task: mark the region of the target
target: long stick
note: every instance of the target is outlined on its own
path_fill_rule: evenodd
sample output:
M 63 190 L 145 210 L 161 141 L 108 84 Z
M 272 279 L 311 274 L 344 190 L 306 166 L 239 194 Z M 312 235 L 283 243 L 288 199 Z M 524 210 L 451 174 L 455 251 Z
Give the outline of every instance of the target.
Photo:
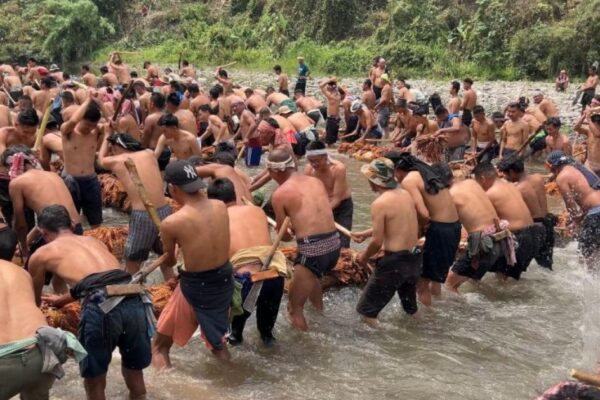
M 116 121 L 119 114 L 121 110 L 123 104 L 126 98 L 133 89 L 133 84 L 130 83 L 120 98 L 116 108 L 115 109 L 112 119 L 113 122 Z
M 139 51 L 133 52 L 135 51 L 115 51 L 112 53 L 117 54 L 139 54 Z
M 539 132 L 534 132 L 534 133 L 530 135 L 524 144 L 520 147 L 516 153 L 516 155 L 520 155 L 520 154 L 532 140 L 536 137 Z
M 234 61 L 229 63 L 218 67 L 219 68 L 221 69 L 229 67 L 234 65 L 237 64 L 237 61 Z
M 36 133 L 36 137 L 34 147 L 37 151 L 42 149 L 42 139 L 44 135 L 49 118 L 51 109 L 53 103 L 55 99 L 51 98 L 44 112 L 42 120 L 39 128 Z
M 239 149 L 237 157 L 236 159 L 236 163 L 240 161 L 238 160 L 241 160 L 245 150 L 245 146 L 242 146 L 240 150 Z
M 596 386 L 600 386 L 600 376 L 590 373 L 576 369 L 571 369 L 569 374 L 573 378 L 581 382 L 592 385 Z
M 17 104 L 15 100 L 12 98 L 10 94 L 6 88 L 7 87 L 2 86 L 2 88 L 4 92 L 8 97 L 9 100 L 15 105 Z
M 270 265 L 274 255 L 278 248 L 279 244 L 283 237 L 286 233 L 288 226 L 290 222 L 290 218 L 286 217 L 278 233 L 278 235 L 273 244 L 264 263 L 263 263 L 260 271 L 268 269 Z M 255 308 L 258 297 L 262 288 L 263 281 L 260 281 L 253 284 L 247 296 L 243 303 L 243 308 L 249 312 L 253 312 Z
M 89 87 L 86 85 L 80 82 L 74 81 L 72 81 L 74 85 L 75 85 L 83 89 L 86 89 L 86 91 Z
M 144 278 L 147 276 L 166 261 L 168 254 L 166 253 L 160 256 L 149 265 L 143 268 L 139 271 L 133 275 L 131 283 L 136 283 L 143 282 Z
M 131 158 L 126 158 L 125 165 L 140 197 L 146 209 L 149 214 L 152 221 L 158 230 L 160 230 L 160 218 L 156 209 L 150 200 L 148 195 L 139 176 L 137 169 L 134 162 Z

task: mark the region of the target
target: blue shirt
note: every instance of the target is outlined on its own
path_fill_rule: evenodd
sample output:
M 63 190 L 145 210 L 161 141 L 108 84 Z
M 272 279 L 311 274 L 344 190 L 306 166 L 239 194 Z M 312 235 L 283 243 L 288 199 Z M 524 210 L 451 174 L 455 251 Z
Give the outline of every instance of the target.
M 298 78 L 302 79 L 307 77 L 306 76 L 308 75 L 309 71 L 309 69 L 307 65 L 303 63 L 304 64 L 299 64 L 298 71 Z

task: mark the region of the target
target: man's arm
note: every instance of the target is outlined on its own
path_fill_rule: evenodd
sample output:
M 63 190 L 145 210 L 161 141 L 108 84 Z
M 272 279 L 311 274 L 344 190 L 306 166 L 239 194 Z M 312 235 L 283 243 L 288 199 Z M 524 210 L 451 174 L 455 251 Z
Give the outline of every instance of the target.
M 582 211 L 575 199 L 576 193 L 571 189 L 571 185 L 566 180 L 559 177 L 556 180 L 559 190 L 565 204 L 565 206 L 570 215 L 572 222 L 578 222 L 583 216 Z
M 201 166 L 197 166 L 195 169 L 199 177 L 204 178 L 215 178 L 216 172 L 216 168 L 218 168 L 214 165 L 205 165 Z
M 472 133 L 471 138 L 471 151 L 475 154 L 477 151 L 478 134 L 476 129 L 471 129 Z M 475 123 L 474 121 L 473 123 Z
M 271 198 L 271 203 L 275 214 L 276 224 L 276 231 L 279 232 L 287 215 L 285 208 L 285 197 L 280 190 L 276 190 L 273 194 Z M 289 241 L 293 239 L 293 238 L 287 230 L 282 239 L 284 241 Z
M 259 189 L 269 182 L 270 182 L 271 178 L 269 171 L 266 169 L 260 173 L 253 178 L 250 186 L 248 191 L 253 192 Z
M 439 129 L 436 134 L 455 134 L 460 132 L 461 126 L 462 121 L 458 118 L 456 117 L 452 119 L 452 125 L 451 127 Z
M 189 140 L 190 140 L 190 148 L 192 152 L 193 155 L 196 155 L 201 156 L 202 154 L 200 145 L 196 138 L 193 134 L 190 134 L 191 136 Z
M 18 241 L 20 245 L 22 257 L 25 259 L 29 256 L 29 248 L 27 244 L 27 238 L 28 230 L 25 214 L 25 203 L 21 189 L 14 181 L 9 184 L 10 199 L 12 203 L 14 212 L 13 217 L 13 225 L 17 235 Z
M 165 148 L 165 144 L 166 138 L 162 133 L 158 140 L 154 152 L 154 154 L 157 159 L 160 158 L 161 155 Z
M 363 265 L 367 263 L 368 259 L 377 253 L 381 249 L 384 240 L 385 224 L 385 213 L 383 208 L 376 201 L 371 205 L 372 223 L 372 237 L 365 251 L 358 256 L 358 262 Z
M 45 263 L 42 258 L 43 258 L 43 252 L 41 248 L 40 250 L 33 254 L 29 260 L 28 267 L 28 271 L 31 276 L 33 285 L 35 300 L 38 307 L 41 305 L 42 296 L 42 292 L 45 281 L 45 276 L 46 272 L 45 267 Z
M 419 218 L 426 221 L 430 220 L 430 215 L 420 191 L 417 185 L 417 182 L 406 182 L 406 178 L 401 184 L 401 187 L 408 191 L 413 199 L 415 203 L 415 207 L 417 211 Z
M 105 130 L 104 140 L 103 140 L 102 144 L 98 153 L 98 164 L 103 168 L 112 171 L 114 167 L 120 160 L 120 156 L 108 156 L 108 138 L 112 132 L 112 130 L 108 125 Z
M 176 244 L 174 236 L 172 233 L 171 228 L 169 221 L 163 221 L 160 225 L 160 236 L 163 246 L 163 253 L 168 255 L 166 259 L 161 268 L 171 268 L 176 264 L 175 246 Z
M 81 105 L 68 121 L 66 121 L 61 125 L 60 130 L 63 135 L 68 139 L 76 126 L 83 118 L 91 101 L 91 97 L 88 97 L 85 102 Z
M 346 193 L 347 186 L 346 175 L 346 166 L 339 166 L 335 169 L 334 176 L 334 184 L 332 197 L 330 199 L 330 205 L 332 210 L 338 207 L 344 198 L 343 198 Z

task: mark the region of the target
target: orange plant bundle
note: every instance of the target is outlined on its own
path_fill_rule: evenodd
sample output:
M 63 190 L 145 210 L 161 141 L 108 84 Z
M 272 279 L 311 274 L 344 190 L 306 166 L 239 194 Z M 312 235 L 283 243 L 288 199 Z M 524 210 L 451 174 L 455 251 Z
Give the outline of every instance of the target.
M 124 248 L 128 233 L 128 226 L 116 227 L 110 227 L 102 226 L 97 228 L 88 230 L 84 232 L 84 236 L 90 236 L 99 240 L 105 244 L 110 252 L 119 260 L 123 257 Z
M 443 161 L 445 151 L 447 143 L 447 137 L 443 135 L 439 135 L 435 136 L 431 135 L 424 135 L 417 137 L 416 142 L 417 151 L 424 158 L 426 162 L 434 163 Z

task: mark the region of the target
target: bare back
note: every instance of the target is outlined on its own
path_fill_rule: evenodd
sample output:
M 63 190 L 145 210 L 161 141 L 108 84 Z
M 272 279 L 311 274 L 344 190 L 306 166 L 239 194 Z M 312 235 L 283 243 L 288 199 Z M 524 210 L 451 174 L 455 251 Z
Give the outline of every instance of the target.
M 315 178 L 294 173 L 272 194 L 272 201 L 279 223 L 281 215 L 290 217 L 293 229 L 297 238 L 303 238 L 313 235 L 329 233 L 335 231 L 335 224 L 326 189 L 322 182 Z
M 469 233 L 481 231 L 494 224 L 494 219 L 499 218 L 492 203 L 481 186 L 471 179 L 468 179 L 461 182 L 458 182 L 452 185 L 450 192 L 458 213 L 459 219 L 461 223 Z
M 408 192 L 400 188 L 383 192 L 373 203 L 371 209 L 374 230 L 379 224 L 383 223 L 384 229 L 383 249 L 387 251 L 393 252 L 405 250 L 409 250 L 416 246 L 418 241 L 418 226 L 417 215 L 414 202 Z
M 272 244 L 266 215 L 260 207 L 249 205 L 234 205 L 227 208 L 229 219 L 230 238 L 231 236 L 229 256 L 233 256 L 237 252 L 242 249 L 258 246 L 268 246 Z
M 509 224 L 509 229 L 512 231 L 522 229 L 534 223 L 530 212 L 519 190 L 513 185 L 501 179 L 497 178 L 494 183 L 486 192 L 494 207 L 500 219 L 508 220 Z
M 39 308 L 36 305 L 31 277 L 23 268 L 4 260 L 0 260 L 0 308 L 3 312 L 0 312 L 0 345 L 19 340 L 33 337 L 38 328 L 47 325 L 46 319 Z

